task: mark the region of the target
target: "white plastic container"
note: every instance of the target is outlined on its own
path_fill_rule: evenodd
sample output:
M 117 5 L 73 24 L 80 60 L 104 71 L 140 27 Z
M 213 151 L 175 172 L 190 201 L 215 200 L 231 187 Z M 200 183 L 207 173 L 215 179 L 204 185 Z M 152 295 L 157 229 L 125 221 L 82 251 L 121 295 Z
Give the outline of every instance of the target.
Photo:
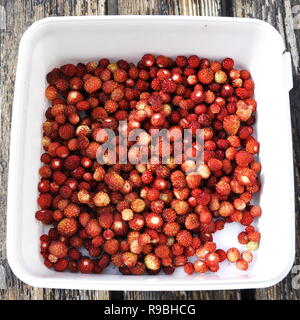
M 112 290 L 198 290 L 254 288 L 271 286 L 285 277 L 291 268 L 294 258 L 294 239 L 295 235 L 293 169 L 291 130 L 288 92 L 292 87 L 291 63 L 289 53 L 285 52 L 284 44 L 278 32 L 267 23 L 253 19 L 223 18 L 213 17 L 137 16 L 108 16 L 104 17 L 71 17 L 49 18 L 38 21 L 25 32 L 20 44 L 12 122 L 8 199 L 7 226 L 7 251 L 9 263 L 14 273 L 23 281 L 33 286 L 41 287 Z M 260 247 L 255 254 L 255 259 L 248 271 L 239 271 L 231 263 L 223 262 L 218 273 L 196 274 L 189 276 L 178 270 L 171 276 L 162 274 L 155 276 L 122 276 L 112 267 L 100 275 L 89 275 L 55 272 L 46 268 L 39 254 L 39 238 L 44 228 L 35 219 L 34 214 L 37 209 L 37 191 L 39 160 L 41 152 L 41 126 L 47 104 L 44 94 L 46 84 L 45 75 L 54 67 L 69 63 L 85 62 L 105 57 L 115 60 L 122 58 L 134 62 L 146 52 L 171 56 L 196 54 L 213 59 L 221 59 L 228 56 L 234 58 L 237 67 L 249 69 L 256 84 L 255 96 L 258 103 L 257 122 L 257 135 L 261 144 L 260 157 L 263 168 L 261 178 L 263 185 L 260 201 L 263 213 L 257 224 L 262 236 Z M 226 249 L 233 246 L 243 249 L 236 239 L 238 234 L 243 228 L 237 224 L 232 223 L 226 227 L 224 231 L 216 233 L 215 238 L 221 248 Z

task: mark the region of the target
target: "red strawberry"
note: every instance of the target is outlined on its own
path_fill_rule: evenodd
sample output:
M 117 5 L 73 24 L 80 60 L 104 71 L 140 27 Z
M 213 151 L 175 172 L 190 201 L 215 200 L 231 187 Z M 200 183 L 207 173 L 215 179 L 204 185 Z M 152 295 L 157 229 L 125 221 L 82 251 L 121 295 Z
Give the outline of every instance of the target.
M 208 268 L 205 262 L 201 260 L 198 260 L 194 262 L 194 268 L 195 272 L 202 273 L 204 273 L 208 271 Z
M 161 215 L 157 213 L 149 213 L 145 215 L 145 220 L 146 226 L 152 229 L 157 229 L 161 228 L 163 224 L 163 220 Z
M 59 241 L 54 241 L 56 242 L 52 242 L 49 246 L 49 250 L 50 254 L 51 254 L 58 258 L 62 258 L 66 256 L 68 248 L 67 247 L 63 242 Z
M 67 205 L 65 209 L 64 210 L 64 214 L 67 218 L 71 218 L 79 216 L 80 210 L 79 206 L 73 203 L 72 203 L 68 205 Z
M 119 244 L 118 240 L 114 239 L 110 239 L 105 242 L 103 247 L 105 251 L 106 252 L 111 255 L 112 255 L 118 252 L 119 248 Z
M 165 223 L 165 224 L 163 228 L 163 232 L 168 236 L 174 236 L 178 233 L 180 229 L 180 225 L 176 222 L 169 222 Z
M 138 257 L 137 254 L 130 252 L 124 252 L 122 255 L 122 259 L 125 265 L 130 268 L 130 267 L 134 267 L 136 265 Z
M 82 258 L 78 264 L 78 270 L 82 273 L 90 273 L 92 272 L 94 268 L 94 264 L 93 264 L 92 260 L 86 257 Z
M 90 219 L 85 227 L 86 231 L 88 235 L 94 238 L 95 237 L 100 235 L 101 231 L 102 231 L 100 226 L 97 220 L 95 219 Z
M 246 150 L 251 154 L 257 154 L 259 151 L 259 146 L 260 146 L 259 142 L 252 137 L 250 137 L 247 139 L 246 146 Z
M 214 79 L 214 72 L 210 69 L 203 69 L 198 72 L 198 78 L 201 83 L 206 84 L 210 84 Z
M 58 272 L 62 272 L 66 270 L 68 267 L 69 263 L 67 259 L 59 259 L 54 265 L 54 270 Z
M 102 81 L 97 77 L 93 77 L 93 76 L 91 77 L 85 81 L 84 86 L 84 90 L 85 88 L 86 92 L 91 93 L 96 91 L 100 89 L 102 85 Z
M 44 210 L 44 209 L 36 212 L 35 217 L 38 221 L 40 221 L 44 224 L 51 224 L 53 221 L 53 212 L 49 210 Z
M 177 240 L 179 244 L 184 245 L 182 246 L 187 247 L 191 245 L 192 243 L 192 236 L 190 232 L 186 230 L 182 230 L 178 232 L 176 236 L 176 240 Z
M 191 230 L 196 229 L 200 224 L 199 219 L 199 215 L 192 213 L 190 214 L 188 214 L 185 220 L 185 225 L 186 229 Z
M 235 156 L 235 159 L 238 165 L 238 166 L 242 167 L 246 167 L 250 164 L 249 163 L 253 162 L 254 158 L 253 157 L 248 151 L 242 150 L 240 151 L 238 151 Z
M 84 98 L 82 94 L 78 91 L 77 91 L 73 90 L 75 91 L 70 91 L 67 97 L 67 102 L 72 105 L 74 105 L 83 100 L 84 100 Z
M 230 135 L 236 135 L 240 127 L 240 120 L 238 116 L 234 115 L 227 115 L 223 120 L 223 127 L 226 132 Z
M 78 228 L 77 225 L 77 221 L 73 218 L 65 218 L 58 223 L 57 228 L 58 231 L 61 235 L 66 236 L 70 236 L 76 233 Z
M 153 254 L 147 254 L 144 259 L 144 262 L 147 269 L 153 270 L 155 271 L 160 269 L 161 264 L 159 258 Z

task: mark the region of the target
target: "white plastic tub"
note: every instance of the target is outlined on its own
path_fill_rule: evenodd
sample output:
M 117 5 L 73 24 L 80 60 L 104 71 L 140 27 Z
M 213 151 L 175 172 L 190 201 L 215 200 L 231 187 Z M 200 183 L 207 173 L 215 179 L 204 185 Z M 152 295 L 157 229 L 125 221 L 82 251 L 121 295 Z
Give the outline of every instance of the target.
M 23 281 L 33 286 L 61 288 L 125 290 L 200 290 L 266 287 L 275 284 L 285 277 L 293 264 L 295 227 L 292 147 L 289 102 L 288 93 L 292 86 L 290 55 L 285 52 L 284 44 L 278 32 L 267 23 L 254 19 L 158 16 L 122 16 L 108 17 L 73 17 L 47 18 L 32 25 L 25 33 L 20 44 L 13 111 L 10 158 L 7 223 L 7 250 L 9 263 L 14 273 Z M 123 58 L 134 62 L 146 52 L 173 56 L 196 54 L 213 59 L 220 59 L 228 56 L 234 58 L 237 66 L 249 69 L 256 84 L 255 95 L 258 103 L 257 124 L 257 135 L 261 144 L 260 157 L 263 168 L 261 177 L 263 184 L 263 189 L 259 199 L 263 214 L 257 224 L 262 236 L 260 247 L 255 254 L 255 259 L 248 271 L 240 271 L 228 262 L 221 263 L 220 272 L 189 276 L 178 270 L 172 275 L 142 276 L 123 276 L 111 267 L 102 275 L 89 275 L 55 272 L 46 268 L 39 254 L 39 240 L 43 227 L 35 219 L 34 214 L 37 209 L 37 191 L 39 160 L 41 152 L 41 127 L 47 102 L 43 95 L 46 83 L 45 76 L 52 68 L 70 62 L 97 60 L 101 57 L 107 57 L 113 60 Z M 221 248 L 226 249 L 233 246 L 243 249 L 235 239 L 243 227 L 233 223 L 227 226 L 224 231 L 216 233 L 215 238 Z

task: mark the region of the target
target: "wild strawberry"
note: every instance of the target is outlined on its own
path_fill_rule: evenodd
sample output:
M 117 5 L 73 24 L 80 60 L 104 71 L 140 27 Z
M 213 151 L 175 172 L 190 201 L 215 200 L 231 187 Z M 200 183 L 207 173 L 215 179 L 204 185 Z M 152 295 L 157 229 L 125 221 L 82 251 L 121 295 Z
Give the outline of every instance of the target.
M 257 154 L 259 151 L 259 142 L 257 141 L 252 137 L 250 138 L 248 138 L 246 144 L 246 150 L 251 154 Z
M 193 263 L 188 262 L 184 265 L 184 269 L 185 273 L 186 273 L 190 275 L 194 273 L 194 267 Z
M 160 269 L 160 265 L 161 265 L 159 258 L 153 254 L 147 254 L 144 259 L 144 263 L 147 269 L 153 270 L 155 271 Z
M 207 265 L 211 267 L 214 266 L 218 265 L 218 264 L 220 261 L 219 255 L 217 253 L 213 252 L 208 254 L 207 254 L 205 258 L 205 261 Z
M 115 214 L 113 223 L 111 229 L 113 230 L 105 230 L 105 233 L 107 233 L 113 236 L 115 235 L 120 236 L 124 235 L 127 231 L 128 227 L 126 223 L 122 220 L 121 215 L 117 214 Z M 105 237 L 104 233 L 103 232 L 103 237 Z
M 67 218 L 71 218 L 76 217 L 79 215 L 80 211 L 80 210 L 79 206 L 73 203 L 72 203 L 68 205 L 67 205 L 65 209 L 64 210 L 64 214 Z
M 110 204 L 110 199 L 109 195 L 105 192 L 99 191 L 101 192 L 96 193 L 93 199 L 94 204 L 98 207 L 104 207 Z
M 162 91 L 168 93 L 172 93 L 176 91 L 176 83 L 171 79 L 163 79 L 161 82 L 161 87 Z
M 52 201 L 53 198 L 52 197 L 49 193 L 43 193 L 39 195 L 38 200 L 38 204 L 42 209 L 46 209 L 50 208 Z
M 124 92 L 122 88 L 116 88 L 112 91 L 111 96 L 111 100 L 115 102 L 120 102 L 124 97 Z M 107 108 L 106 110 L 108 111 Z
M 98 221 L 101 227 L 105 229 L 109 229 L 112 226 L 113 222 L 114 219 L 112 214 L 108 212 L 103 212 L 99 214 Z
M 175 267 L 180 267 L 185 265 L 187 261 L 187 256 L 183 255 L 177 255 L 179 256 L 175 256 L 173 259 L 174 268 Z
M 242 259 L 246 261 L 248 263 L 252 262 L 253 258 L 253 254 L 249 251 L 244 251 L 242 254 Z
M 124 264 L 122 255 L 124 255 L 120 252 L 116 252 L 118 253 L 112 255 L 111 258 L 112 263 L 117 267 L 122 267 L 126 265 Z
M 253 217 L 257 217 L 261 216 L 262 212 L 261 208 L 259 206 L 255 205 L 254 205 L 252 206 L 251 206 L 249 211 L 250 213 Z
M 198 261 L 195 261 L 193 265 L 194 267 L 195 272 L 202 273 L 204 273 L 208 271 L 208 268 L 205 262 L 201 260 L 196 260 Z
M 235 115 L 227 115 L 229 116 L 225 116 L 225 117 L 223 120 L 223 127 L 226 132 L 230 135 L 236 135 L 240 127 L 240 119 Z
M 72 64 L 65 64 L 67 65 L 63 65 L 60 69 L 62 73 L 69 77 L 71 77 L 75 75 L 76 73 L 76 66 Z
M 130 269 L 131 274 L 138 275 L 142 275 L 144 273 L 145 269 L 145 264 L 141 262 L 137 262 L 135 266 L 133 267 L 128 268 Z
M 149 213 L 145 215 L 145 220 L 146 226 L 152 229 L 157 229 L 161 228 L 163 224 L 163 220 L 161 215 L 156 213 Z
M 162 215 L 163 219 L 167 222 L 171 222 L 175 221 L 176 217 L 176 213 L 173 209 L 169 208 L 165 208 L 167 209 L 164 209 Z
M 62 272 L 66 270 L 68 267 L 69 263 L 67 259 L 59 259 L 54 265 L 54 270 L 58 272 Z
M 247 244 L 249 241 L 248 234 L 245 232 L 240 232 L 238 235 L 238 239 L 239 243 L 243 244 Z
M 95 237 L 99 235 L 100 235 L 101 231 L 102 231 L 100 226 L 97 220 L 95 219 L 90 219 L 86 225 L 85 228 L 88 235 L 94 238 Z
M 256 172 L 251 169 L 247 168 L 241 168 L 238 170 L 236 169 L 235 173 L 237 181 L 242 185 L 249 186 L 253 185 L 255 183 L 256 179 Z
M 251 106 L 247 106 L 247 105 L 244 101 L 240 100 L 241 101 L 238 101 L 236 105 L 237 107 L 237 109 L 236 114 L 241 121 L 246 122 L 251 116 L 253 111 Z M 242 88 L 238 88 L 237 90 L 242 89 L 240 90 L 245 90 Z
M 210 69 L 203 69 L 198 72 L 198 78 L 201 83 L 206 84 L 210 84 L 214 79 L 214 72 Z
M 178 242 L 179 243 L 185 247 L 187 247 L 191 245 L 192 243 L 192 236 L 190 232 L 186 230 L 181 230 L 183 231 L 179 231 L 176 236 L 176 239 Z
M 200 232 L 204 234 L 208 233 L 212 233 L 215 232 L 215 224 L 213 220 L 212 220 L 208 223 L 201 223 L 199 228 Z
M 144 248 L 145 250 L 145 246 L 143 246 L 137 241 L 139 240 L 133 240 L 130 244 L 130 252 L 137 254 L 143 253 L 142 252 Z
M 239 270 L 243 270 L 244 271 L 248 269 L 248 262 L 242 259 L 241 259 L 236 262 L 236 266 Z
M 178 189 L 182 189 L 186 187 L 186 181 L 184 173 L 181 171 L 177 170 L 173 172 L 172 171 L 171 177 L 171 181 L 174 188 Z
M 225 58 L 224 60 L 223 58 L 222 65 L 223 69 L 228 70 L 229 70 L 233 69 L 234 65 L 234 60 L 230 58 Z
M 177 242 L 175 242 L 172 246 L 171 248 L 173 255 L 178 256 L 183 254 L 185 247 L 179 243 Z
M 144 211 L 145 207 L 145 202 L 141 199 L 136 199 L 131 202 L 131 209 L 136 213 L 140 213 Z
M 165 258 L 169 256 L 170 254 L 170 250 L 168 246 L 166 245 L 158 245 L 155 249 L 155 255 L 160 258 Z
M 49 250 L 50 254 L 51 254 L 57 258 L 62 258 L 66 256 L 68 250 L 66 245 L 60 241 L 54 241 L 56 242 L 52 242 L 49 246 Z
M 185 225 L 186 229 L 191 230 L 195 229 L 200 226 L 199 217 L 197 214 L 195 214 L 192 213 L 187 215 L 185 221 Z
M 214 252 L 219 256 L 219 260 L 221 260 L 218 262 L 222 262 L 225 261 L 227 257 L 227 256 L 225 251 L 221 249 L 218 249 Z
M 77 168 L 80 164 L 80 158 L 76 155 L 71 155 L 69 156 L 65 159 L 64 166 L 67 170 L 73 170 Z
M 96 142 L 90 142 L 88 146 L 85 151 L 87 156 L 92 159 L 96 159 L 96 158 L 98 154 L 99 150 L 101 150 L 100 146 L 101 145 Z
M 133 219 L 134 214 L 132 210 L 128 208 L 127 208 L 123 210 L 122 209 L 121 216 L 122 214 L 122 219 L 125 221 L 129 221 Z
M 36 212 L 35 217 L 38 221 L 40 221 L 44 224 L 51 224 L 53 221 L 53 212 L 50 210 L 44 210 L 44 209 Z
M 243 100 L 251 97 L 252 95 L 251 90 L 248 90 L 244 88 L 240 88 L 240 87 L 236 89 L 235 92 L 236 96 Z
M 70 248 L 68 252 L 69 259 L 70 257 L 73 260 L 80 260 L 82 256 L 81 252 L 78 250 L 74 248 Z
M 160 195 L 160 194 L 159 190 L 158 190 L 154 188 L 149 188 L 148 190 L 147 188 L 146 194 L 146 198 L 151 201 L 154 201 L 159 199 Z
M 49 85 L 46 89 L 45 91 L 45 95 L 47 99 L 53 101 L 51 100 L 55 100 L 58 96 L 58 91 L 56 87 Z
M 249 241 L 246 246 L 248 248 L 246 249 L 250 251 L 254 251 L 259 247 L 259 243 L 258 242 L 250 241 Z
M 186 180 L 188 188 L 193 189 L 198 188 L 201 183 L 201 175 L 199 174 L 189 174 L 186 176 Z
M 259 242 L 261 237 L 261 234 L 259 232 L 253 231 L 255 232 L 250 232 L 248 235 L 249 240 L 255 242 Z
M 117 173 L 113 171 L 111 171 L 106 174 L 104 178 L 105 183 L 108 185 L 111 190 L 116 191 L 121 190 L 124 185 L 124 179 Z
M 130 267 L 134 267 L 136 265 L 137 261 L 137 254 L 130 252 L 124 252 L 122 255 L 122 259 L 125 265 L 130 268 Z
M 67 99 L 68 103 L 72 105 L 76 105 L 79 102 L 83 100 L 84 100 L 84 98 L 82 94 L 78 91 L 74 90 L 75 91 L 70 91 L 67 97 Z
M 159 214 L 162 213 L 163 210 L 165 206 L 165 202 L 162 200 L 154 200 L 156 201 L 151 201 L 150 207 L 152 212 Z
M 240 150 L 242 151 L 238 151 L 235 156 L 235 159 L 238 165 L 238 166 L 242 167 L 246 167 L 250 164 L 249 163 L 253 162 L 253 156 L 248 152 L 244 150 Z
M 119 241 L 115 239 L 111 239 L 106 241 L 105 242 L 103 246 L 103 248 L 108 254 L 112 255 L 117 253 L 119 249 Z
M 94 264 L 93 264 L 92 260 L 86 257 L 84 257 L 79 261 L 78 265 L 78 269 L 80 272 L 85 274 L 90 273 L 92 272 L 94 268 Z
M 227 75 L 224 71 L 220 70 L 219 70 L 215 72 L 214 78 L 215 82 L 221 84 L 226 83 L 227 79 Z
M 136 231 L 140 230 L 144 227 L 145 223 L 145 220 L 143 216 L 136 214 L 135 214 L 131 220 L 129 222 L 129 227 L 134 230 Z
M 230 248 L 227 252 L 227 258 L 229 262 L 237 262 L 240 258 L 241 255 L 240 254 L 239 250 L 236 248 Z
M 78 229 L 77 225 L 77 221 L 73 218 L 65 218 L 58 223 L 57 228 L 58 232 L 62 235 L 67 237 L 72 235 L 76 233 Z
M 223 165 L 221 160 L 214 158 L 210 158 L 212 159 L 209 159 L 207 163 L 210 170 L 214 171 L 218 171 L 222 169 Z
M 171 206 L 175 211 L 178 215 L 182 215 L 186 214 L 189 210 L 190 209 L 189 206 L 188 202 L 180 200 L 174 200 L 171 202 Z
M 204 245 L 204 249 L 207 250 L 208 253 L 211 253 L 215 251 L 216 249 L 216 244 L 213 242 L 208 241 L 208 243 L 207 241 Z
M 180 229 L 180 225 L 176 222 L 168 222 L 164 224 L 163 228 L 163 232 L 168 236 L 176 236 Z
M 86 92 L 91 93 L 96 91 L 100 89 L 102 85 L 102 81 L 97 77 L 91 77 L 85 81 L 84 84 L 84 88 Z
M 231 193 L 231 189 L 230 184 L 224 181 L 219 181 L 216 185 L 216 190 L 218 194 L 223 195 L 229 195 Z

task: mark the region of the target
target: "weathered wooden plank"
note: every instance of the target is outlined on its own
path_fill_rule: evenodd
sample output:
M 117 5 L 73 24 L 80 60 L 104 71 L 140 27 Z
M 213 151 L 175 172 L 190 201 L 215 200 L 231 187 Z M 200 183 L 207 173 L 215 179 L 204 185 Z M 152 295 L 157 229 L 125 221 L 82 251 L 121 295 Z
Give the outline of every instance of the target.
M 299 230 L 299 188 L 300 183 L 299 172 L 299 162 L 300 150 L 299 146 L 300 138 L 300 117 L 299 112 L 300 108 L 299 89 L 300 85 L 299 66 L 300 34 L 300 7 L 298 1 L 282 0 L 283 1 L 269 0 L 263 1 L 235 0 L 233 3 L 233 15 L 239 17 L 249 17 L 261 19 L 270 23 L 279 31 L 285 42 L 287 50 L 291 52 L 293 61 L 294 81 L 294 88 L 291 92 L 290 98 L 291 102 L 291 107 L 292 127 L 294 147 L 295 183 L 296 223 L 296 231 Z M 275 286 L 265 289 L 256 290 L 255 295 L 255 299 L 300 299 L 300 289 L 294 289 L 292 283 L 297 271 L 295 267 L 285 279 Z M 296 253 L 295 266 L 300 264 L 299 253 L 300 244 L 299 231 L 296 237 Z
M 137 0 L 118 0 L 119 8 L 119 14 L 130 15 L 128 14 L 147 15 L 205 15 L 209 16 L 216 15 L 221 15 L 221 1 L 217 0 L 212 0 L 208 1 L 204 0 L 194 0 L 196 1 L 188 0 L 148 0 L 150 1 L 144 0 L 141 1 Z
M 221 290 L 219 291 L 175 291 L 153 292 L 149 291 L 145 292 L 137 291 L 124 291 L 124 300 L 142 300 L 146 299 L 151 300 L 241 300 L 241 292 L 238 290 L 229 290 L 227 291 Z
M 0 300 L 7 299 L 11 300 L 14 299 L 80 299 L 84 300 L 93 299 L 109 299 L 108 291 L 69 290 L 57 290 L 33 288 L 23 283 L 14 276 L 9 267 L 6 260 L 5 244 L 6 232 L 6 200 L 7 176 L 9 153 L 9 137 L 13 94 L 18 44 L 23 33 L 33 22 L 45 17 L 52 16 L 75 15 L 103 15 L 105 11 L 104 1 L 99 1 L 71 0 L 66 1 L 60 0 L 41 1 L 35 0 L 27 1 L 23 0 L 7 1 L 0 0 L 0 14 L 1 19 L 0 28 L 0 47 L 1 51 L 0 64 L 0 93 L 1 99 L 0 120 L 1 131 L 0 142 L 1 146 L 0 151 L 0 252 Z

